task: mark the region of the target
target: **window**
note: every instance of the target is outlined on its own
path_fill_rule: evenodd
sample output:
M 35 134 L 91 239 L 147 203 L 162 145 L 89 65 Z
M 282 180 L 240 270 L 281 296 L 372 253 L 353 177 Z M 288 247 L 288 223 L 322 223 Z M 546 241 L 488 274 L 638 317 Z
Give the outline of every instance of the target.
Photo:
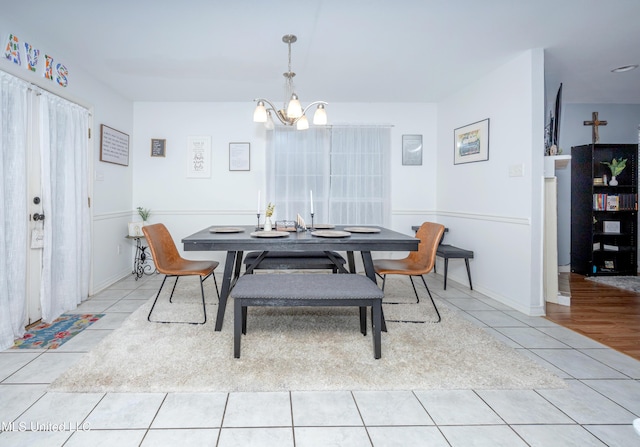
M 269 134 L 267 142 L 267 180 L 268 200 L 276 204 L 277 220 L 294 219 L 299 213 L 306 221 L 310 221 L 310 192 L 313 191 L 315 223 L 387 225 L 390 217 L 389 198 L 390 171 L 389 167 L 390 147 L 390 131 L 389 127 L 367 126 L 334 126 L 325 128 L 313 128 L 302 132 L 291 128 L 277 128 Z

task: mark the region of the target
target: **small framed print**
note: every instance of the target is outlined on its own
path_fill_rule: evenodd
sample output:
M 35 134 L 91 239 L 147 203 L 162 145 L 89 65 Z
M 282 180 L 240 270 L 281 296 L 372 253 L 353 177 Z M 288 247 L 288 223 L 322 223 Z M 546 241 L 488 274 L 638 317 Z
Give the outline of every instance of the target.
M 481 161 L 487 161 L 489 158 L 489 118 L 458 128 L 454 130 L 454 164 L 460 164 Z
M 139 221 L 137 222 L 129 222 L 128 225 L 128 235 L 131 237 L 144 237 L 144 233 L 142 231 L 142 227 L 144 223 Z
M 165 157 L 166 155 L 166 139 L 152 139 L 151 142 L 151 157 Z
M 422 165 L 422 151 L 423 153 L 422 135 L 402 135 L 402 165 Z
M 250 171 L 250 143 L 240 142 L 229 143 L 229 171 Z
M 604 221 L 603 224 L 603 232 L 606 233 L 620 233 L 621 226 L 620 225 L 620 221 Z

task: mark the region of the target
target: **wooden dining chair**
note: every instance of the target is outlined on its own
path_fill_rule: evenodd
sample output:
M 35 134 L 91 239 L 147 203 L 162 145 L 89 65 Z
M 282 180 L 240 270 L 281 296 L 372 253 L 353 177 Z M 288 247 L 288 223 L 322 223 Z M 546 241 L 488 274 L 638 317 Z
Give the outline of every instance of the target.
M 441 317 L 437 307 L 428 287 L 423 275 L 430 273 L 434 268 L 438 246 L 443 236 L 445 229 L 443 225 L 431 222 L 426 222 L 421 225 L 415 236 L 420 240 L 417 251 L 410 252 L 406 258 L 400 259 L 377 259 L 373 261 L 376 274 L 383 279 L 382 290 L 384 290 L 387 275 L 391 274 L 396 275 L 404 275 L 409 277 L 417 300 L 416 303 L 419 303 L 419 296 L 413 280 L 414 275 L 420 277 L 427 291 L 436 312 L 438 318 L 436 322 L 441 322 Z
M 164 224 L 156 224 L 143 226 L 142 229 L 152 254 L 152 258 L 156 266 L 157 271 L 165 276 L 148 315 L 148 322 L 167 323 L 178 323 L 201 324 L 206 323 L 206 309 L 203 284 L 204 280 L 211 276 L 213 277 L 218 298 L 219 294 L 217 282 L 215 278 L 214 271 L 219 264 L 217 261 L 198 261 L 188 260 L 181 257 L 171 236 Z M 152 313 L 165 283 L 168 277 L 177 277 L 168 301 L 171 302 L 178 280 L 181 276 L 199 276 L 204 317 L 202 322 L 161 321 L 155 320 L 151 320 Z

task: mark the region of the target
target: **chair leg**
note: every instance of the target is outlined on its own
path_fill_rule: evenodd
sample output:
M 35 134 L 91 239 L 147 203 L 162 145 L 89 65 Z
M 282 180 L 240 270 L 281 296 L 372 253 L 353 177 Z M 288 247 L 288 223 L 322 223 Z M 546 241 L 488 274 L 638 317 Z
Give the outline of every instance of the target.
M 207 277 L 200 277 L 200 284 L 202 300 L 203 309 L 203 313 L 204 317 L 202 323 L 191 323 L 194 324 L 205 324 L 207 319 L 206 310 L 205 298 L 204 293 L 203 283 L 206 278 Z
M 435 322 L 437 323 L 441 322 L 441 316 L 439 312 L 435 302 L 429 290 L 423 275 L 420 275 L 420 276 L 427 291 L 438 317 L 438 320 Z
M 176 276 L 176 280 L 173 287 L 169 298 L 169 302 L 172 303 L 172 299 L 175 289 L 176 288 L 179 277 L 180 276 Z
M 149 322 L 153 322 L 152 321 L 150 318 L 154 308 L 160 295 L 162 289 L 164 285 L 167 278 L 167 276 L 166 274 L 161 285 L 157 293 L 154 301 L 151 308 L 147 318 Z
M 194 324 L 201 325 L 206 323 L 207 318 L 206 313 L 206 309 L 205 298 L 204 294 L 203 281 L 209 276 L 202 278 L 204 277 L 199 276 L 203 308 L 203 313 L 204 317 L 202 322 L 175 321 L 169 321 L 151 320 L 151 316 L 157 302 L 166 280 L 170 276 L 165 274 L 165 276 L 151 308 L 147 318 L 149 322 L 158 323 L 163 323 Z M 179 277 L 180 276 L 176 276 L 176 280 L 172 289 L 171 294 L 169 298 L 169 302 L 172 303 L 172 297 L 176 287 Z
M 409 276 L 410 281 L 414 291 L 416 298 L 416 304 L 420 303 L 419 302 L 419 298 L 415 285 L 413 281 L 413 277 L 411 276 Z

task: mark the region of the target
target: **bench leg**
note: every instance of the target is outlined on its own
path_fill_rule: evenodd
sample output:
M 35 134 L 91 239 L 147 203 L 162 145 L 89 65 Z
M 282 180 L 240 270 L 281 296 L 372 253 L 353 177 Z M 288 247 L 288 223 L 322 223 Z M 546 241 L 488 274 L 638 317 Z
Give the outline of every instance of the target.
M 234 299 L 234 358 L 240 358 L 240 348 L 242 328 L 243 324 L 242 309 L 242 301 L 239 299 Z
M 367 323 L 366 306 L 362 307 L 359 307 L 360 324 L 360 328 L 361 332 L 365 337 L 367 333 L 367 327 L 366 329 Z
M 372 322 L 374 357 L 376 359 L 381 359 L 381 336 L 382 316 L 382 312 L 381 299 L 376 299 L 372 305 Z
M 472 290 L 473 290 L 472 284 L 470 271 L 469 260 L 468 258 L 465 258 L 465 262 L 468 275 L 469 283 L 471 291 Z
M 449 259 L 445 257 L 444 262 L 444 290 L 446 290 L 447 282 L 448 264 Z
M 247 331 L 247 306 L 242 306 L 242 334 L 245 335 L 246 335 Z

